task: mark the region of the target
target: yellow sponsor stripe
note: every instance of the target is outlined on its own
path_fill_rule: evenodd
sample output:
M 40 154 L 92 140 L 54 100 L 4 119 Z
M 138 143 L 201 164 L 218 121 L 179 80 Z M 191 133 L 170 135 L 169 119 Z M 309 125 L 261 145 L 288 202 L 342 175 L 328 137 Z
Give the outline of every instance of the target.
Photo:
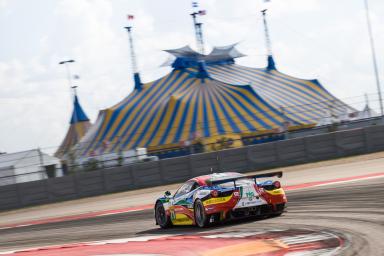
M 192 219 L 187 216 L 187 215 L 179 213 L 176 213 L 175 215 L 175 219 L 172 220 L 172 224 L 177 225 L 192 225 L 193 223 Z
M 212 198 L 207 200 L 203 202 L 203 205 L 206 206 L 214 204 L 224 203 L 229 202 L 232 197 L 232 193 L 231 195 L 226 197 L 222 197 Z
M 284 195 L 285 193 L 283 189 L 281 188 L 279 189 L 269 190 L 265 190 L 268 194 L 273 195 Z

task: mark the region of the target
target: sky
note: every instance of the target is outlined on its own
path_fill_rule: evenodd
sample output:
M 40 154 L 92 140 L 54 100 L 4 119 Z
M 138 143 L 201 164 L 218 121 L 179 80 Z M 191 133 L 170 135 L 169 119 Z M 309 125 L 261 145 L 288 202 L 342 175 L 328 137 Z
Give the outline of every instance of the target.
M 190 15 L 192 8 L 190 0 L 25 0 L 0 0 L 0 152 L 15 152 L 39 147 L 48 152 L 53 152 L 59 146 L 67 131 L 72 110 L 72 94 L 63 65 L 57 65 L 61 61 L 71 59 L 77 61 L 69 66 L 73 74 L 79 75 L 80 79 L 72 81 L 77 86 L 81 104 L 91 120 L 95 121 L 99 110 L 113 106 L 133 91 L 133 84 L 128 39 L 124 26 L 128 25 L 127 14 L 134 14 L 133 29 L 138 66 L 143 81 L 148 82 L 160 77 L 171 70 L 167 67 L 159 67 L 168 59 L 168 54 L 161 50 L 181 47 L 188 44 L 195 48 L 194 32 Z M 363 0 L 272 0 L 268 3 L 261 0 L 199 0 L 200 9 L 206 10 L 207 15 L 202 17 L 204 37 L 208 51 L 213 47 L 238 43 L 238 49 L 248 56 L 237 60 L 239 64 L 255 67 L 266 67 L 266 51 L 261 10 L 267 8 L 273 55 L 278 69 L 282 72 L 300 78 L 317 79 L 334 95 L 355 107 L 360 108 L 364 105 L 364 93 L 368 94 L 371 108 L 379 110 Z M 369 0 L 380 77 L 384 78 L 384 0 Z

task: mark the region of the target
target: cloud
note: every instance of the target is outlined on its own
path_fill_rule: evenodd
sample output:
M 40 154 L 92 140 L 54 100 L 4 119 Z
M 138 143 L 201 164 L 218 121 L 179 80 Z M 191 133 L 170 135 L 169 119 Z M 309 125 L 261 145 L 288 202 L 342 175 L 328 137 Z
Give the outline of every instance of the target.
M 8 1 L 9 0 L 0 0 L 0 9 L 5 9 L 7 7 Z
M 114 105 L 129 94 L 133 87 L 128 38 L 124 28 L 127 24 L 126 14 L 131 13 L 135 15 L 133 32 L 140 73 L 145 82 L 153 80 L 168 72 L 169 68 L 158 68 L 168 57 L 162 50 L 196 43 L 189 14 L 190 2 L 176 0 L 172 1 L 114 0 L 73 0 L 47 1 L 37 9 L 29 11 L 23 15 L 34 13 L 34 17 L 24 17 L 23 22 L 17 21 L 25 4 L 22 0 L 13 2 L 0 0 L 0 9 L 12 10 L 12 15 L 0 14 L 4 24 L 12 24 L 3 42 L 5 51 L 0 55 L 0 106 L 7 111 L 0 111 L 0 118 L 7 121 L 0 124 L 1 150 L 14 151 L 41 146 L 59 145 L 66 132 L 71 111 L 71 96 L 64 67 L 57 63 L 70 57 L 77 61 L 71 65 L 71 73 L 80 75 L 81 79 L 76 81 L 81 103 L 93 121 L 99 110 Z M 325 0 L 273 0 L 269 3 L 251 0 L 206 0 L 201 2 L 201 8 L 207 10 L 207 15 L 202 17 L 204 34 L 207 48 L 217 45 L 223 45 L 240 41 L 238 48 L 249 56 L 238 60 L 240 64 L 257 67 L 265 66 L 265 42 L 260 10 L 267 7 L 273 50 L 278 69 L 288 74 L 309 79 L 318 78 L 326 88 L 342 99 L 376 91 L 363 6 L 346 0 L 337 1 Z M 383 75 L 384 34 L 382 30 L 384 1 L 371 1 L 372 23 L 376 40 L 380 74 Z M 33 31 L 23 30 L 25 20 L 29 21 Z

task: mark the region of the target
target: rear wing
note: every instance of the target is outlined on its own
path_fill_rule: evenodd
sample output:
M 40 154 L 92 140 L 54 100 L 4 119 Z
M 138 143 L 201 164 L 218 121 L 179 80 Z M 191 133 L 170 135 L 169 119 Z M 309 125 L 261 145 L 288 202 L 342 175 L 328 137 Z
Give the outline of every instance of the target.
M 211 181 L 211 185 L 216 185 L 223 184 L 228 182 L 232 182 L 234 183 L 234 187 L 236 187 L 236 182 L 237 180 L 246 179 L 250 179 L 254 180 L 255 184 L 258 178 L 263 178 L 276 177 L 280 178 L 284 175 L 283 174 L 282 172 L 273 172 L 269 173 L 255 175 L 252 175 L 240 177 L 234 178 L 225 179 L 221 180 Z

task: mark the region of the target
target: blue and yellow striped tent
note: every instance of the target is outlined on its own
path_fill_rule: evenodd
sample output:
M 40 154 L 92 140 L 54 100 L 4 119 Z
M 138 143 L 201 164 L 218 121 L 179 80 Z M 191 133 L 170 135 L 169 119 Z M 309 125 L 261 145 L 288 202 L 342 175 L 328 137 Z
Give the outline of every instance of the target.
M 325 114 L 324 110 L 331 108 L 334 114 L 341 114 L 352 109 L 329 93 L 315 80 L 305 80 L 294 78 L 279 72 L 275 69 L 272 57 L 269 57 L 269 63 L 267 68 L 252 68 L 236 65 L 234 59 L 243 55 L 238 52 L 233 45 L 226 47 L 217 47 L 208 55 L 202 55 L 187 47 L 168 51 L 176 57 L 172 62 L 173 70 L 167 75 L 155 81 L 141 85 L 122 101 L 116 105 L 100 112 L 97 120 L 78 146 L 80 155 L 99 154 L 140 147 L 155 148 L 172 148 L 185 141 L 195 138 L 198 133 L 200 137 L 208 138 L 220 135 L 227 135 L 254 136 L 262 134 L 275 132 L 288 123 L 291 129 L 297 129 L 314 126 Z
M 247 81 L 255 92 L 273 107 L 284 113 L 293 120 L 302 124 L 316 124 L 323 118 L 332 115 L 336 117 L 356 111 L 338 99 L 331 94 L 316 80 L 305 80 L 292 77 L 282 73 L 275 69 L 270 69 L 250 68 L 234 64 L 232 65 L 219 65 L 208 68 L 209 72 L 214 79 L 234 84 L 242 84 Z
M 66 135 L 60 146 L 55 153 L 55 157 L 62 159 L 66 158 L 66 154 L 70 152 L 71 148 L 76 145 L 87 132 L 91 125 L 87 116 L 81 106 L 77 95 L 75 95 L 74 98 L 72 115 L 70 121 L 70 125 Z

